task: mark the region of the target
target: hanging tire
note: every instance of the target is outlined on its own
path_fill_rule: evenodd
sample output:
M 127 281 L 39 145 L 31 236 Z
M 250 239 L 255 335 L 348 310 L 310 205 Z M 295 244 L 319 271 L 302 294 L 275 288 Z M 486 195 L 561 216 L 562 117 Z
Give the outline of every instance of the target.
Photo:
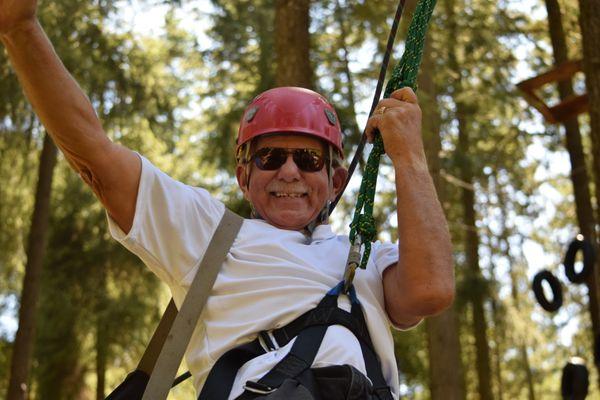
M 568 362 L 563 369 L 561 380 L 561 393 L 563 399 L 583 400 L 587 397 L 589 388 L 589 370 L 585 365 Z
M 532 287 L 535 296 L 538 302 L 543 309 L 549 312 L 556 312 L 562 305 L 563 301 L 562 288 L 558 279 L 548 270 L 544 270 L 537 273 L 534 277 Z M 549 285 L 552 291 L 552 300 L 547 299 L 542 286 L 543 281 L 546 281 Z
M 565 273 L 570 282 L 579 284 L 585 282 L 587 278 L 594 268 L 595 256 L 593 247 L 589 241 L 576 239 L 571 242 L 565 255 L 564 263 Z M 578 273 L 575 269 L 575 262 L 577 251 L 583 251 L 583 268 Z

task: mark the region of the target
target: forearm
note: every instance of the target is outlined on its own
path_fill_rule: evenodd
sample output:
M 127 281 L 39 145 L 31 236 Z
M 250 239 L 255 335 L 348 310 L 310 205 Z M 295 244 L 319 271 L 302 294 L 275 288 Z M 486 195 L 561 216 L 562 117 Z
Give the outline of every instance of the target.
M 91 188 L 121 228 L 126 232 L 130 229 L 135 211 L 135 205 L 141 169 L 141 162 L 137 155 L 124 147 L 113 144 L 103 131 L 101 124 L 90 102 L 77 83 L 66 69 L 55 52 L 52 45 L 37 20 L 31 19 L 16 29 L 12 29 L 9 34 L 0 35 L 1 40 L 6 48 L 11 62 L 27 97 L 44 126 L 71 165 Z
M 390 286 L 388 293 L 392 292 L 396 294 L 396 315 L 404 315 L 406 319 L 423 317 L 441 312 L 451 303 L 454 293 L 454 281 L 451 242 L 446 221 L 423 156 L 422 161 L 394 165 L 396 183 L 399 249 L 400 258 L 398 264 L 390 269 L 391 278 L 388 282 Z
M 427 316 L 439 313 L 450 305 L 454 297 L 454 281 L 451 242 L 446 221 L 431 177 L 428 170 L 421 134 L 421 123 L 422 115 L 417 98 L 412 89 L 405 87 L 393 92 L 390 97 L 379 102 L 377 109 L 369 120 L 367 128 L 367 135 L 373 136 L 375 128 L 379 129 L 384 143 L 385 151 L 394 166 L 396 187 L 399 246 L 399 262 L 385 270 L 383 278 L 386 311 L 397 326 L 410 326 Z
M 7 50 L 8 55 L 26 95 L 44 126 L 72 165 L 81 172 L 91 168 L 93 163 L 103 156 L 104 150 L 111 146 L 111 142 L 106 136 L 89 100 L 66 69 L 54 51 L 53 47 L 37 20 L 32 21 L 0 37 Z

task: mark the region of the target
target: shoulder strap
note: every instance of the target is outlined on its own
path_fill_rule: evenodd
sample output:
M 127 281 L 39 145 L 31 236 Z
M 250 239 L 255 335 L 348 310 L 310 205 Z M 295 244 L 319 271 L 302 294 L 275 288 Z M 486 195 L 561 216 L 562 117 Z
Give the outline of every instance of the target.
M 172 299 L 138 366 L 151 376 L 144 393 L 143 400 L 165 400 L 171 386 L 200 315 L 206 303 L 219 271 L 243 223 L 243 218 L 225 208 L 225 212 L 213 236 L 179 312 L 175 308 Z
M 171 299 L 161 318 L 161 319 L 145 351 L 140 360 L 136 369 L 144 372 L 149 376 L 151 375 L 167 336 L 177 315 L 178 312 L 173 299 Z

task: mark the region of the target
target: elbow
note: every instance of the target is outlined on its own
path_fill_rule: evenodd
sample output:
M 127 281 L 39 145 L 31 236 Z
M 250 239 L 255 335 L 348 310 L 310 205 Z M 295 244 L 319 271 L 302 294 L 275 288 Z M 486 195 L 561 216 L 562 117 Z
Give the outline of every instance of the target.
M 446 273 L 441 274 L 428 282 L 424 282 L 418 290 L 417 300 L 421 303 L 424 312 L 423 316 L 430 316 L 438 314 L 449 308 L 454 302 L 456 291 L 452 260 L 439 267 L 439 271 L 446 271 Z
M 441 313 L 451 306 L 455 297 L 454 285 L 443 285 L 434 287 L 428 286 L 417 290 L 412 296 L 411 303 L 409 307 L 414 310 L 414 313 L 422 317 L 426 317 L 436 315 Z
M 447 264 L 437 265 L 435 269 L 438 273 L 415 277 L 412 279 L 398 279 L 396 282 L 397 286 L 394 289 L 398 303 L 403 304 L 402 308 L 406 310 L 411 310 L 411 314 L 422 317 L 432 316 L 441 313 L 453 304 L 455 297 L 455 284 L 452 261 Z
M 424 313 L 423 316 L 431 316 L 436 315 L 441 313 L 450 307 L 454 303 L 455 295 L 454 284 L 451 288 L 447 287 L 440 288 L 431 296 L 427 297 L 422 300 L 423 308 Z
M 425 317 L 438 314 L 449 308 L 453 304 L 456 292 L 454 274 L 454 264 L 451 257 L 441 257 L 436 260 L 429 262 L 428 274 L 419 276 L 420 279 L 411 279 L 411 288 L 406 290 L 410 291 L 413 305 L 419 312 L 421 316 Z M 425 266 L 420 266 L 424 270 Z
M 406 329 L 415 325 L 424 318 L 433 316 L 441 313 L 450 307 L 454 300 L 455 294 L 454 290 L 445 289 L 435 289 L 430 287 L 419 293 L 408 293 L 396 302 L 386 299 L 386 310 L 390 319 L 395 326 L 401 329 Z
M 95 195 L 106 206 L 107 194 L 111 187 L 116 185 L 113 178 L 114 174 L 109 173 L 112 166 L 116 165 L 117 160 L 114 155 L 118 146 L 107 139 L 98 144 L 96 154 L 81 156 L 77 154 L 64 152 L 73 167 L 83 181 L 91 188 Z
M 439 314 L 451 306 L 455 297 L 455 284 L 452 259 L 439 257 L 435 260 L 429 259 L 427 263 L 419 262 L 400 262 L 384 272 L 384 293 L 386 308 L 392 320 L 397 322 L 412 321 L 418 318 L 423 318 Z

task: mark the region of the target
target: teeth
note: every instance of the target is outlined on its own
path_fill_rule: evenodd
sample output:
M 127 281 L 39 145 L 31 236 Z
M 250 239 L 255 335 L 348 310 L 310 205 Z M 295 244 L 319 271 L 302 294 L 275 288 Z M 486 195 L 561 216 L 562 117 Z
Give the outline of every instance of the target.
M 279 198 L 284 197 L 288 197 L 297 198 L 302 197 L 306 194 L 304 193 L 289 193 L 277 192 L 273 192 L 274 195 Z

